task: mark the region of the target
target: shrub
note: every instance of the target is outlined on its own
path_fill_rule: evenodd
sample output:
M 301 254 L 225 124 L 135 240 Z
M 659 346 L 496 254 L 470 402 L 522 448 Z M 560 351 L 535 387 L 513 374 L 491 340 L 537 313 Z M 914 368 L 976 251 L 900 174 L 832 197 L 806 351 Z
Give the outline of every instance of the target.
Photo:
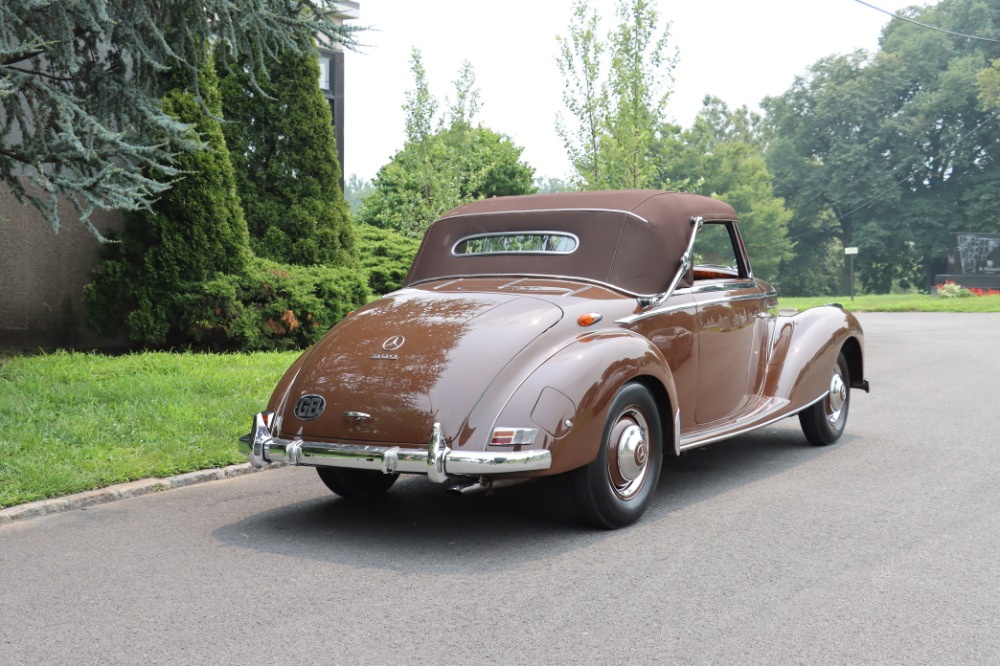
M 224 275 L 204 283 L 198 293 L 189 296 L 186 309 L 189 314 L 187 329 L 191 339 L 197 347 L 215 350 L 277 350 L 305 348 L 319 340 L 328 330 L 348 313 L 367 302 L 370 296 L 364 273 L 353 269 L 339 267 L 287 265 L 255 257 L 246 276 Z
M 976 296 L 979 297 L 1000 295 L 1000 290 L 992 288 L 986 289 L 973 287 L 967 288 L 951 280 L 946 279 L 944 284 L 937 284 L 936 287 L 938 295 L 945 298 L 960 298 Z
M 222 275 L 243 276 L 251 258 L 247 228 L 236 192 L 234 174 L 218 120 L 210 114 L 219 114 L 221 106 L 213 67 L 209 58 L 199 72 L 200 101 L 194 92 L 186 71 L 166 75 L 167 84 L 174 83 L 160 102 L 167 113 L 191 127 L 191 149 L 178 155 L 175 162 L 181 173 L 163 195 L 146 210 L 126 212 L 124 229 L 118 241 L 107 246 L 93 281 L 84 288 L 88 323 L 101 333 L 114 334 L 125 328 L 131 340 L 146 347 L 164 347 L 187 342 L 183 326 L 187 296 L 198 291 L 202 282 Z
M 361 266 L 368 272 L 368 286 L 374 294 L 381 295 L 399 289 L 408 271 L 419 246 L 419 241 L 388 229 L 383 229 L 364 224 L 357 224 L 355 228 L 356 245 Z

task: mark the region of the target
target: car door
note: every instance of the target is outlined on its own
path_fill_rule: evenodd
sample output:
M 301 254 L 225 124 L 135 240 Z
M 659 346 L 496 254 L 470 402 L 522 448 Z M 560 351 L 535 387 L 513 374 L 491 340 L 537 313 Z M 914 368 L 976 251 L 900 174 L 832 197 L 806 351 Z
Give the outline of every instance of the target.
M 765 353 L 768 310 L 761 287 L 753 278 L 734 222 L 705 222 L 695 240 L 692 294 L 696 308 L 697 356 L 697 391 L 695 421 L 701 425 L 734 418 L 752 403 L 764 360 L 761 355 Z

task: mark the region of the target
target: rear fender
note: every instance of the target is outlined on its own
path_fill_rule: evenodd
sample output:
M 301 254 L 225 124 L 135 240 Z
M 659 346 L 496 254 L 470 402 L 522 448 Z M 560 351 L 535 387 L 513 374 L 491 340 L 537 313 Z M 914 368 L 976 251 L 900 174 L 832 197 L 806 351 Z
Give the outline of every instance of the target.
M 275 413 L 276 417 L 272 429 L 273 435 L 280 435 L 283 416 L 287 408 L 288 396 L 301 369 L 315 348 L 314 345 L 301 354 L 285 372 L 273 391 L 268 403 L 266 411 Z
M 853 388 L 866 388 L 863 372 L 863 335 L 860 325 L 854 315 L 836 306 L 823 306 L 809 309 L 791 316 L 779 316 L 775 321 L 765 385 L 765 395 L 789 400 L 793 409 L 805 407 L 819 398 L 829 389 L 831 373 L 842 349 L 847 357 Z
M 630 331 L 610 330 L 581 336 L 545 360 L 512 394 L 494 422 L 493 427 L 529 427 L 538 429 L 536 444 L 540 442 L 552 452 L 552 467 L 544 472 L 530 475 L 556 474 L 589 464 L 598 453 L 609 406 L 620 388 L 629 382 L 638 381 L 647 386 L 659 408 L 666 452 L 673 452 L 676 446 L 674 430 L 678 415 L 674 381 L 664 356 L 646 339 Z

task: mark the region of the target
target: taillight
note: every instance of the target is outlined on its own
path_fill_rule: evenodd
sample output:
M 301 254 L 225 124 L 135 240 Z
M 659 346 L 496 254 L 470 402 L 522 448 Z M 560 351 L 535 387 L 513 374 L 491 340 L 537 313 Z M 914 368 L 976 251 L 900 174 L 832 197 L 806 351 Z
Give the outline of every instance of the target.
M 533 443 L 537 435 L 538 430 L 535 428 L 520 428 L 498 427 L 493 432 L 490 444 L 496 446 L 529 445 Z

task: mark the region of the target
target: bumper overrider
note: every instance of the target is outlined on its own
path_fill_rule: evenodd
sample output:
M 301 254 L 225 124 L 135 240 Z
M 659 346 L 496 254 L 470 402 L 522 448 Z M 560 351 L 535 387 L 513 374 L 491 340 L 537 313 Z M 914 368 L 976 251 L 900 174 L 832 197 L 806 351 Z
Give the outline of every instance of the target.
M 456 476 L 486 476 L 548 469 L 551 465 L 551 452 L 545 449 L 520 451 L 474 452 L 454 451 L 447 446 L 439 423 L 434 423 L 427 449 L 407 448 L 389 445 L 370 445 L 281 439 L 272 437 L 267 423 L 269 414 L 260 412 L 255 416 L 250 434 L 240 438 L 240 451 L 249 458 L 251 464 L 258 468 L 277 462 L 317 467 L 330 467 L 380 471 L 385 474 L 402 473 L 426 474 L 432 482 L 443 483 Z

